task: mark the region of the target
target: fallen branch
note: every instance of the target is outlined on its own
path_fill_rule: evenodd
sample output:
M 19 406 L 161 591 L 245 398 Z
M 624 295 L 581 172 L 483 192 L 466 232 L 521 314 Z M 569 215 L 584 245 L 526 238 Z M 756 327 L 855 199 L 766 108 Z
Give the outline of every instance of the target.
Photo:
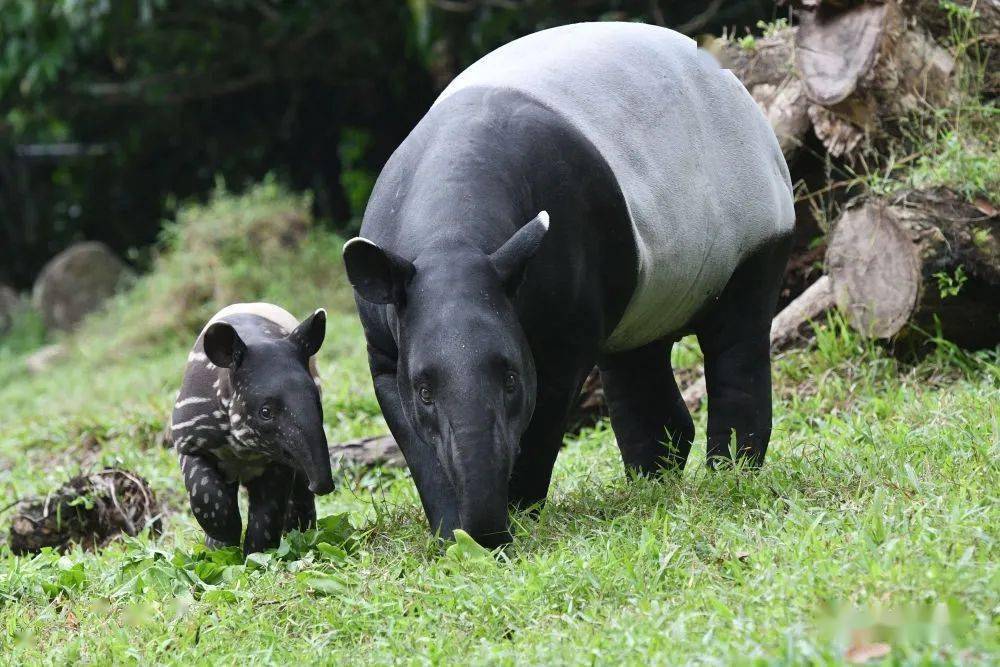
M 147 527 L 158 534 L 161 527 L 159 508 L 153 493 L 145 479 L 128 471 L 109 468 L 96 473 L 76 477 L 45 497 L 26 500 L 19 503 L 11 525 L 8 541 L 11 551 L 18 555 L 37 552 L 46 547 L 65 549 L 75 543 L 90 551 L 101 548 L 121 534 L 134 536 Z
M 407 467 L 401 451 L 391 435 L 386 435 L 363 438 L 331 446 L 330 451 L 332 463 L 335 468 L 352 467 L 361 467 L 366 468 L 379 466 L 390 467 Z

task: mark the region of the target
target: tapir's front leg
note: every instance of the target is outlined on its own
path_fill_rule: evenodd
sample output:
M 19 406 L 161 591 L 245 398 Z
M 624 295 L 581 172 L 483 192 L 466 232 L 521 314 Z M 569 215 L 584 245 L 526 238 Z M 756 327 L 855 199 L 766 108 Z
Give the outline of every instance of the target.
M 249 499 L 248 522 L 243 549 L 246 554 L 262 551 L 278 546 L 284 527 L 288 504 L 294 478 L 294 471 L 286 466 L 272 464 L 258 477 L 247 483 Z
M 284 532 L 295 530 L 304 531 L 316 527 L 316 520 L 315 495 L 308 489 L 308 480 L 303 472 L 295 472 L 289 497 L 286 516 L 284 523 Z
M 227 483 L 212 459 L 194 454 L 181 454 L 179 459 L 192 510 L 196 519 L 207 535 L 206 545 L 214 548 L 222 546 L 239 546 L 242 528 L 238 500 L 238 483 Z

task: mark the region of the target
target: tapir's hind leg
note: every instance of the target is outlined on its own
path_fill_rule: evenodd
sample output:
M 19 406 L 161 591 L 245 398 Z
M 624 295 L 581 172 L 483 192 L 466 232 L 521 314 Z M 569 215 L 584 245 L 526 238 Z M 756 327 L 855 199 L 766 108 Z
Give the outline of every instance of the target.
M 763 463 L 771 432 L 772 405 L 769 331 L 792 239 L 784 239 L 757 252 L 735 271 L 716 304 L 697 324 L 696 331 L 704 355 L 708 405 L 708 462 L 713 465 L 720 459 L 730 459 L 731 449 L 755 468 Z
M 599 364 L 606 401 L 611 413 L 611 422 L 626 469 L 637 474 L 650 475 L 662 469 L 683 469 L 694 434 L 694 426 L 675 381 L 670 363 L 671 340 L 660 340 L 635 350 L 605 356 Z

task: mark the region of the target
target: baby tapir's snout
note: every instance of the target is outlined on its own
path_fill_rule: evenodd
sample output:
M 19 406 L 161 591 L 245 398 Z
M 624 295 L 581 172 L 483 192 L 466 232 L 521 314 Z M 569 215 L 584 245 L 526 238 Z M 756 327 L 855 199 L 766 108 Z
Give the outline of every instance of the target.
M 307 476 L 309 490 L 316 495 L 324 495 L 330 493 L 334 487 L 328 445 L 323 426 L 323 416 L 318 393 L 314 385 L 293 393 L 289 419 L 290 424 L 284 429 L 279 428 L 280 440 L 279 446 L 289 459 L 292 465 Z

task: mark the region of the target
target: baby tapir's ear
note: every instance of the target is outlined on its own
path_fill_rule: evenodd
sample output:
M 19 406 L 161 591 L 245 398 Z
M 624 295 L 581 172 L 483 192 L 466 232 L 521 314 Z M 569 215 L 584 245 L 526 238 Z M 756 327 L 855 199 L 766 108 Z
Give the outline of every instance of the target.
M 326 321 L 327 317 L 325 309 L 319 308 L 313 314 L 301 322 L 287 338 L 293 342 L 302 350 L 307 358 L 311 357 L 317 353 L 325 339 Z
M 545 211 L 541 211 L 538 215 L 522 227 L 503 245 L 490 255 L 490 260 L 509 294 L 513 294 L 520 284 L 528 262 L 538 249 L 549 228 L 549 214 Z
M 402 305 L 405 298 L 405 286 L 416 271 L 412 263 L 382 248 L 373 242 L 361 237 L 357 237 L 348 241 L 343 248 L 343 256 L 349 280 L 359 296 L 372 303 Z
M 204 345 L 205 353 L 211 362 L 217 366 L 234 369 L 239 365 L 246 350 L 246 346 L 233 326 L 226 322 L 220 321 L 209 326 L 204 335 Z

